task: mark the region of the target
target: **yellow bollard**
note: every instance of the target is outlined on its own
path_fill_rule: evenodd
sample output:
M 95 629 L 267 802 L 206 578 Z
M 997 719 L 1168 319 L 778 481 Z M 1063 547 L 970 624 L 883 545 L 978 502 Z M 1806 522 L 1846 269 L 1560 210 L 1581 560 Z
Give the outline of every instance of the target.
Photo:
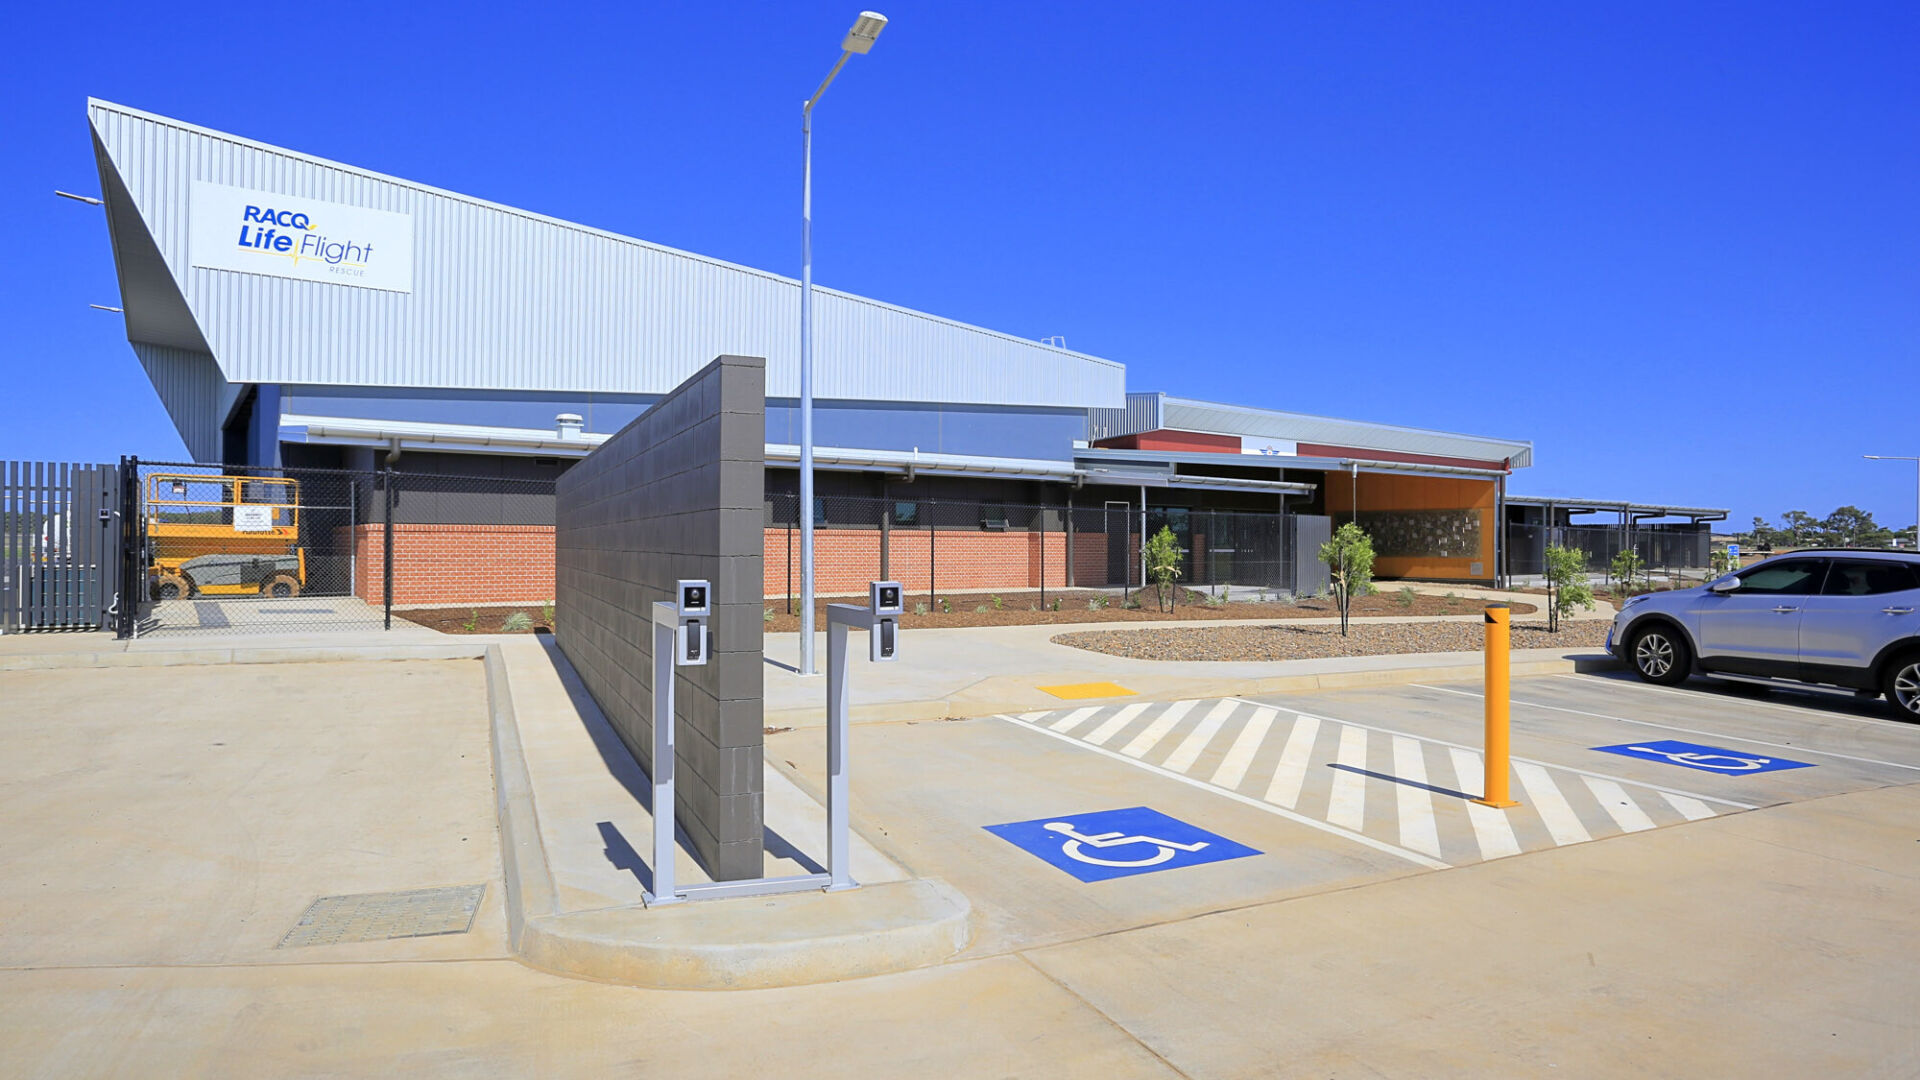
M 1507 603 L 1489 603 L 1485 609 L 1485 662 L 1484 690 L 1485 714 L 1484 797 L 1472 801 L 1491 807 L 1505 809 L 1520 805 L 1510 795 L 1509 779 L 1510 693 L 1510 609 Z

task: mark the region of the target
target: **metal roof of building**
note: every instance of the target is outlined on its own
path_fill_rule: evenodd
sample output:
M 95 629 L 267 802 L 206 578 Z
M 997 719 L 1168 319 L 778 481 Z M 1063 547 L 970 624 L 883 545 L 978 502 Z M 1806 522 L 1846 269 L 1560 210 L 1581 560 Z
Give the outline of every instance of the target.
M 1708 508 L 1614 500 L 1594 500 L 1566 497 L 1507 495 L 1504 501 L 1509 505 L 1524 505 L 1561 508 L 1579 511 L 1609 511 L 1624 512 L 1640 516 L 1656 515 L 1661 516 L 1690 517 L 1700 520 L 1723 520 L 1731 511 L 1725 508 Z
M 1356 448 L 1493 462 L 1510 461 L 1514 469 L 1532 465 L 1533 445 L 1527 441 L 1478 436 L 1210 402 L 1176 397 L 1160 392 L 1128 393 L 1125 407 L 1089 409 L 1089 441 L 1164 429 Z
M 1151 487 L 1202 487 L 1210 489 L 1310 494 L 1316 485 L 1299 482 L 1174 474 L 1171 468 L 1154 468 L 1150 463 L 1101 469 L 1048 460 L 835 447 L 815 447 L 816 467 L 827 470 L 899 473 L 909 476 L 961 476 L 1071 483 L 1088 482 Z M 549 430 L 288 414 L 281 418 L 280 438 L 286 442 L 424 451 L 583 457 L 612 436 L 604 433 L 581 433 L 567 438 Z M 791 444 L 767 443 L 764 452 L 768 463 L 798 463 L 799 447 Z
M 282 383 L 664 394 L 719 354 L 764 356 L 770 397 L 798 394 L 798 284 L 797 280 L 431 187 L 90 98 L 88 110 L 129 332 L 165 403 L 196 455 L 217 453 L 218 427 L 244 383 Z M 1124 367 L 1116 362 L 816 286 L 815 392 L 819 398 L 1084 408 L 1118 405 L 1124 400 Z M 410 216 L 414 232 L 410 293 L 196 266 L 189 250 L 193 189 L 202 182 Z
M 1091 448 L 1075 450 L 1076 462 L 1109 462 L 1123 464 L 1163 463 L 1205 465 L 1220 467 L 1263 467 L 1277 470 L 1346 471 L 1356 467 L 1360 472 L 1441 475 L 1493 479 L 1506 475 L 1505 470 L 1462 466 L 1421 464 L 1352 457 L 1330 457 L 1275 455 L 1250 455 L 1196 451 L 1134 450 Z

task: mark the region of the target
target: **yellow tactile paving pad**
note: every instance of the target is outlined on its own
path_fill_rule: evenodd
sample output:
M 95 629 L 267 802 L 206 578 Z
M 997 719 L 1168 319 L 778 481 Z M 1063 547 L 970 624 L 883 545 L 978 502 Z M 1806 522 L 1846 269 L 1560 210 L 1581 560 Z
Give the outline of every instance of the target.
M 1059 698 L 1073 700 L 1128 696 L 1135 695 L 1135 691 L 1112 682 L 1091 682 L 1085 683 L 1037 687 L 1041 691 Z

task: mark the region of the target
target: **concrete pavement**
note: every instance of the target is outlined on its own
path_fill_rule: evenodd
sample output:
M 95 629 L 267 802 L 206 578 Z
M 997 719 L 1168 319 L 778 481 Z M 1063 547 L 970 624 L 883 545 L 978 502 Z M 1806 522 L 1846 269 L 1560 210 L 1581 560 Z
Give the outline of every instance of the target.
M 0 709 L 13 734 L 0 774 L 0 852 L 16 870 L 0 883 L 0 1043 L 18 1075 L 601 1074 L 650 1069 L 696 1075 L 1217 1076 L 1322 1075 L 1910 1075 L 1920 1056 L 1920 946 L 1907 931 L 1919 915 L 1920 737 L 1875 709 L 1837 698 L 1698 684 L 1671 691 L 1597 675 L 1516 679 L 1515 753 L 1550 764 L 1572 800 L 1596 772 L 1633 793 L 1670 787 L 1756 806 L 1478 862 L 1454 855 L 1470 839 L 1441 831 L 1444 872 L 1310 822 L 1334 802 L 1325 782 L 1307 781 L 1294 805 L 1263 809 L 1302 714 L 1322 717 L 1324 742 L 1308 742 L 1307 771 L 1338 772 L 1337 725 L 1365 729 L 1359 835 L 1407 848 L 1402 738 L 1426 749 L 1473 742 L 1481 708 L 1472 683 L 1281 692 L 1229 710 L 1207 699 L 1166 722 L 1167 703 L 1053 705 L 1044 719 L 868 722 L 855 729 L 855 819 L 878 858 L 907 875 L 950 880 L 974 905 L 974 941 L 956 960 L 913 971 L 802 987 L 709 994 L 627 988 L 552 976 L 511 960 L 498 849 L 471 850 L 492 825 L 485 748 L 485 684 L 472 660 L 0 672 Z M 1082 883 L 982 826 L 1142 804 L 1260 850 L 1260 856 Z M 274 945 L 316 895 L 485 882 L 487 895 L 468 933 L 286 949 Z M 643 831 L 627 790 L 584 729 L 574 744 L 527 754 L 564 816 Z M 1814 767 L 1736 777 L 1592 751 L 1592 746 L 1671 737 L 1804 761 Z M 622 899 L 636 873 L 570 824 L 541 822 L 577 904 Z M 535 639 L 522 638 L 511 677 L 537 743 L 569 694 L 558 668 L 543 686 Z M 819 785 L 818 729 L 769 736 L 769 760 L 802 792 Z M 1250 737 L 1258 708 L 1272 711 L 1264 741 Z M 1103 755 L 1084 738 L 1112 724 Z
M 889 664 L 861 664 L 854 673 L 853 720 L 948 719 L 1052 708 L 1062 701 L 1039 687 L 1113 681 L 1136 694 L 1110 700 L 1163 700 L 1479 678 L 1485 660 L 1480 652 L 1430 653 L 1271 662 L 1153 662 L 1109 655 L 1055 643 L 1051 638 L 1068 631 L 1197 625 L 1247 625 L 1237 621 L 1022 626 L 909 630 L 901 633 L 899 659 Z M 820 677 L 804 678 L 798 674 L 798 634 L 766 634 L 766 717 L 771 727 L 816 726 L 824 722 L 824 683 Z M 1514 676 L 1573 672 L 1611 666 L 1613 661 L 1595 648 L 1515 650 L 1510 657 Z M 827 639 L 819 634 L 815 661 L 824 671 Z M 1480 620 L 1476 615 L 1427 617 L 1427 621 Z

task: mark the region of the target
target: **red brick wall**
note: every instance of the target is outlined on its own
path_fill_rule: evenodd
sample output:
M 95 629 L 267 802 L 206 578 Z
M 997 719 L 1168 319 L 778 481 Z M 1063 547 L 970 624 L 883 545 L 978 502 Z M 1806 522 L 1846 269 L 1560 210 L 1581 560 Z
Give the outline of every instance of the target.
M 550 526 L 431 524 L 395 524 L 393 603 L 406 605 L 425 604 L 546 603 L 554 598 L 555 529 Z M 372 603 L 383 602 L 383 525 L 371 524 L 356 527 L 352 545 L 358 596 Z
M 1066 587 L 1066 538 L 1063 532 L 1003 532 L 980 530 L 941 530 L 931 536 L 925 529 L 892 530 L 887 574 L 914 594 L 928 591 L 930 557 L 939 592 L 1040 588 L 1044 561 L 1045 584 L 1050 588 Z M 882 533 L 877 529 L 815 529 L 816 594 L 864 594 L 869 582 L 881 578 L 880 548 Z M 766 529 L 764 541 L 764 589 L 767 597 L 784 597 L 790 587 L 796 595 L 800 586 L 799 531 L 792 532 L 792 554 L 789 562 L 787 529 Z M 1089 549 L 1083 537 L 1077 547 L 1076 560 L 1086 556 Z M 1104 566 L 1104 545 L 1094 555 Z
M 545 603 L 554 593 L 554 529 L 542 526 L 396 524 L 395 529 L 394 604 Z M 1040 588 L 1043 568 L 1047 588 L 1066 588 L 1066 536 L 1061 532 L 940 530 L 934 538 L 933 563 L 939 592 Z M 816 529 L 816 592 L 822 594 L 863 595 L 869 582 L 881 578 L 879 529 Z M 892 531 L 889 575 L 915 594 L 929 590 L 929 532 L 921 528 Z M 764 532 L 764 588 L 766 597 L 783 596 L 799 587 L 799 532 L 792 532 L 793 552 L 788 562 L 788 530 L 776 528 Z M 351 546 L 358 595 L 372 604 L 382 602 L 382 525 L 356 526 Z M 1104 534 L 1079 534 L 1075 546 L 1076 577 L 1094 586 L 1105 582 L 1107 545 Z

